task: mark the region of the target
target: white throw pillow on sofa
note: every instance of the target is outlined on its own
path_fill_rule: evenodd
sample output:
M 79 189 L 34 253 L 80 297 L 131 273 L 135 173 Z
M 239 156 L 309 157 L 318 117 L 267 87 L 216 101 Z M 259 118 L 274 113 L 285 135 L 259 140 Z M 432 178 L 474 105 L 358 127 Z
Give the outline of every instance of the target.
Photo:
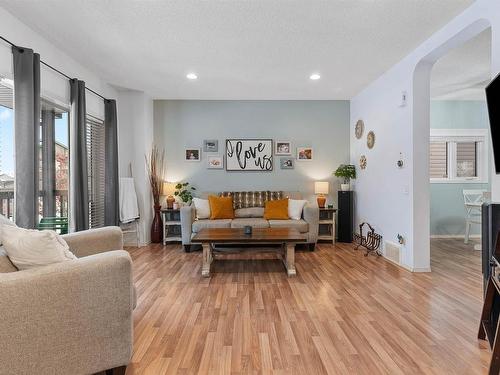
M 16 227 L 16 224 L 12 221 L 8 219 L 8 218 L 1 214 L 0 215 L 0 244 L 1 246 L 3 242 L 2 238 L 2 234 L 1 227 L 4 225 L 8 226 L 12 226 Z
M 25 229 L 14 226 L 2 225 L 1 229 L 4 249 L 11 262 L 20 270 L 24 270 L 70 260 L 77 259 L 75 255 L 70 251 L 67 244 L 60 235 L 53 231 L 47 230 L 42 231 Z
M 196 218 L 199 219 L 209 219 L 211 213 L 210 209 L 209 200 L 206 199 L 194 198 L 191 200 L 195 207 L 196 214 Z
M 303 209 L 307 202 L 306 200 L 299 200 L 289 199 L 288 204 L 288 215 L 290 219 L 295 220 L 300 220 L 302 217 L 302 213 Z

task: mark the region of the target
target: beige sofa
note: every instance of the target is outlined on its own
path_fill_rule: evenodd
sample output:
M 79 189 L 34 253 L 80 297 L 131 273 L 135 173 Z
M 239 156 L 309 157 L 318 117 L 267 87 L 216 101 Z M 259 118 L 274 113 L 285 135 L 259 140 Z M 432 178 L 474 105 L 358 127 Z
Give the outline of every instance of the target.
M 213 220 L 205 219 L 197 220 L 194 205 L 181 207 L 180 213 L 181 219 L 182 243 L 187 253 L 191 250 L 191 240 L 193 236 L 203 228 L 242 228 L 245 226 L 251 226 L 255 228 L 280 227 L 285 227 L 294 228 L 307 236 L 307 245 L 313 251 L 318 238 L 319 220 L 319 209 L 317 204 L 307 203 L 303 210 L 302 216 L 301 220 L 268 220 L 264 219 L 264 208 L 260 207 L 254 207 L 235 209 L 235 219 L 227 219 Z M 301 192 L 282 192 L 283 196 L 292 199 L 302 199 Z M 201 198 L 207 198 L 209 194 L 218 195 L 218 193 L 209 193 L 207 192 L 200 195 Z
M 18 271 L 0 249 L 0 373 L 7 375 L 35 374 L 39 375 L 50 374 L 91 374 L 107 370 L 111 373 L 123 373 L 131 357 L 133 344 L 132 339 L 133 328 L 132 313 L 135 302 L 132 275 L 132 263 L 129 254 L 123 250 L 122 231 L 116 227 L 107 227 L 63 236 L 72 251 L 79 259 L 28 270 Z

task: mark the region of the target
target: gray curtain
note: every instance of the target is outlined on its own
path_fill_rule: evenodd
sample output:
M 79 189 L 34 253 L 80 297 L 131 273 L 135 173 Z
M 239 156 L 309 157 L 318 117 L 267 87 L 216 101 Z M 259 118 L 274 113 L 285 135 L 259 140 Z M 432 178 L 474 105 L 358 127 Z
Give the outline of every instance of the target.
M 52 217 L 56 216 L 55 201 L 56 180 L 55 171 L 55 112 L 51 109 L 42 109 L 42 179 L 43 201 L 43 217 Z
M 70 79 L 70 100 L 71 104 L 70 123 L 70 177 L 69 200 L 69 220 L 70 232 L 79 231 L 89 229 L 89 206 L 88 183 L 87 150 L 86 108 L 85 89 L 85 82 L 75 79 Z
M 13 47 L 14 89 L 15 126 L 15 219 L 18 226 L 25 228 L 36 228 L 38 221 L 39 172 L 40 122 L 40 56 L 30 49 L 17 47 Z
M 117 119 L 116 100 L 105 100 L 105 186 L 105 226 L 118 225 L 119 223 L 119 199 L 118 166 L 118 151 L 117 128 Z

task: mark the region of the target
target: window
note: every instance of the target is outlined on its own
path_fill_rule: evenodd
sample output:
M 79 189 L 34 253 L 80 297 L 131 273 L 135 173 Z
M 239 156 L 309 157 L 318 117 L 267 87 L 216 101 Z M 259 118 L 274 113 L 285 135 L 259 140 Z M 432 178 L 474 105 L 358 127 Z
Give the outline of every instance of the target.
M 89 193 L 89 228 L 96 228 L 104 226 L 104 204 L 105 182 L 105 173 L 104 169 L 105 157 L 105 131 L 103 121 L 91 116 L 87 116 L 87 141 L 88 163 Z
M 40 191 L 39 220 L 43 217 L 57 217 L 68 218 L 68 213 L 69 164 L 69 110 L 62 105 L 58 105 L 43 98 L 41 104 L 40 141 Z
M 14 164 L 14 121 L 13 98 L 13 81 L 6 79 L 0 79 L 0 213 L 13 221 L 14 211 L 14 187 L 15 183 Z
M 488 170 L 487 139 L 488 134 L 486 129 L 432 129 L 431 132 L 429 154 L 429 171 L 431 183 L 468 183 L 487 182 Z

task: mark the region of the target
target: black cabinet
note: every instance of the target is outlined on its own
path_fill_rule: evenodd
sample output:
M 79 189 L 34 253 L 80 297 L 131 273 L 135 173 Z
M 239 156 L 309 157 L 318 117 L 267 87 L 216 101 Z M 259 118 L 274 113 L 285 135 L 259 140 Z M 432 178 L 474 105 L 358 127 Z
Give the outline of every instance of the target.
M 499 271 L 494 269 L 496 268 L 496 262 L 500 262 L 499 255 L 494 252 L 498 245 L 497 242 L 500 237 L 500 203 L 487 203 L 483 203 L 482 208 L 482 263 L 484 286 L 483 290 L 485 293 L 489 278 Z
M 354 206 L 353 191 L 338 191 L 338 232 L 337 234 L 338 238 L 338 242 L 342 242 L 351 243 L 353 239 Z

